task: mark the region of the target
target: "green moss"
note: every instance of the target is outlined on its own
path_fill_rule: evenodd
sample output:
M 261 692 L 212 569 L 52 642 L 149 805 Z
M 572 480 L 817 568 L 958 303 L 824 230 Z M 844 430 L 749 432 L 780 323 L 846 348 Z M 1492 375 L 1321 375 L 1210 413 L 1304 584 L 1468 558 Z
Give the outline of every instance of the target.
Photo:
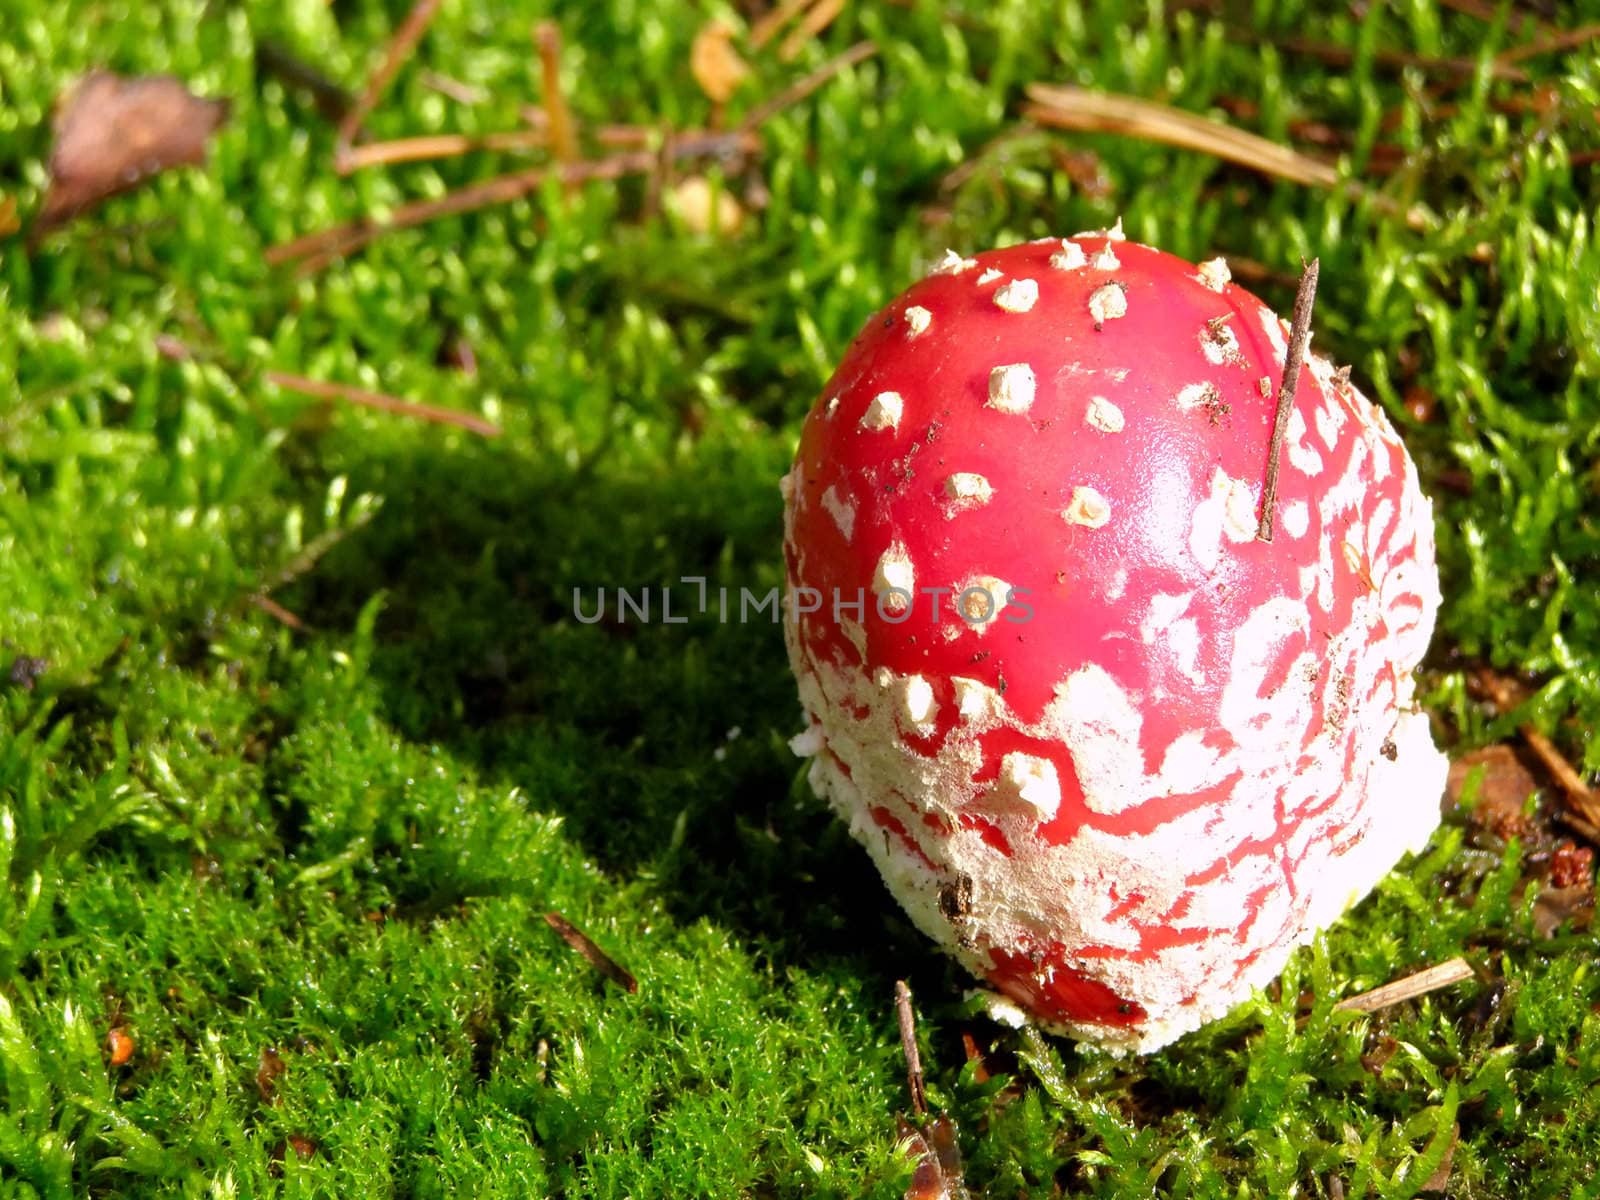
M 48 661 L 35 685 L 0 687 L 0 1196 L 138 1194 L 900 1196 L 909 1178 L 893 1116 L 907 1105 L 890 998 L 896 976 L 916 987 L 931 1095 L 957 1116 L 973 1189 L 992 1195 L 1328 1196 L 1413 1196 L 1448 1158 L 1452 1195 L 1593 1196 L 1600 1054 L 1593 934 L 1537 935 L 1524 853 L 1481 848 L 1458 817 L 1360 909 L 1292 963 L 1278 989 L 1160 1055 L 1124 1062 L 995 1028 L 960 998 L 967 983 L 900 918 L 865 859 L 801 783 L 785 743 L 798 715 L 778 633 L 770 623 L 580 624 L 571 589 L 661 587 L 688 575 L 761 594 L 781 578 L 777 487 L 802 414 L 862 321 L 946 244 L 972 248 L 1110 222 L 1188 257 L 1220 252 L 1283 272 L 1320 255 L 1319 337 L 1400 421 L 1436 501 L 1446 604 L 1424 687 L 1443 736 L 1470 747 L 1534 719 L 1589 770 L 1600 768 L 1600 387 L 1600 266 L 1591 152 L 1600 70 L 1584 50 L 1526 61 L 1531 84 L 1495 78 L 1491 55 L 1522 35 L 1420 0 L 1351 17 L 1291 3 L 1257 3 L 1248 22 L 1113 4 L 855 5 L 791 68 L 759 55 L 744 107 L 863 36 L 882 52 L 768 123 L 758 166 L 765 202 L 730 245 L 647 215 L 636 183 L 560 189 L 387 237 L 309 281 L 269 271 L 261 251 L 288 236 L 496 174 L 508 161 L 487 154 L 337 177 L 330 130 L 305 98 L 257 69 L 267 39 L 358 85 L 405 4 L 28 2 L 0 41 L 0 191 L 37 206 L 54 96 L 89 66 L 175 73 L 234 104 L 207 169 L 167 174 L 28 251 L 0 244 L 0 676 L 20 654 Z M 1302 119 L 1347 132 L 1354 172 L 1392 143 L 1405 157 L 1368 200 L 1272 184 L 1207 158 L 1121 138 L 1007 134 L 1029 80 L 1086 82 L 1206 110 L 1231 97 L 1257 107 L 1251 126 L 1281 139 Z M 539 12 L 449 3 L 369 124 L 375 136 L 512 128 L 540 88 L 527 30 Z M 703 125 L 712 113 L 687 72 L 689 42 L 711 7 L 612 0 L 562 12 L 571 103 L 585 121 Z M 264 369 L 300 372 L 490 414 L 507 432 L 494 442 L 350 408 L 330 413 L 262 381 Z M 1461 952 L 1485 979 L 1368 1018 L 1332 1010 L 1337 998 Z M 1529 673 L 1538 690 L 1527 714 L 1492 721 L 1464 684 L 1474 662 Z M 540 920 L 562 910 L 640 978 L 637 995 L 605 983 Z M 1479 65 L 1444 98 L 1379 54 L 1397 48 Z M 1055 153 L 1066 144 L 1096 154 L 1105 192 L 1076 184 Z M 310 625 L 292 632 L 248 601 L 288 571 L 275 597 Z M 1295 37 L 1351 50 L 1341 69 L 1277 45 Z M 473 106 L 430 89 L 430 69 L 483 91 Z M 108 1068 L 102 1043 L 114 1025 L 136 1044 L 127 1064 Z M 476 375 L 442 366 L 455 339 L 471 345 Z M 1416 203 L 1436 218 L 1422 233 L 1392 215 Z M 1434 398 L 1431 420 L 1407 416 L 1406 393 Z M 986 1051 L 989 1079 L 962 1052 L 965 1032 Z M 161 334 L 191 346 L 187 362 L 161 355 Z M 1547 88 L 1544 110 L 1506 103 Z

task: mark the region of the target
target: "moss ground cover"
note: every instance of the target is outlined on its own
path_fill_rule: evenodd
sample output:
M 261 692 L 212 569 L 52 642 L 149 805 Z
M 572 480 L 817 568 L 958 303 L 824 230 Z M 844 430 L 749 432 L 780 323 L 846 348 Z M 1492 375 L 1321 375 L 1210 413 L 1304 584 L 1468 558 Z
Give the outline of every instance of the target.
M 879 50 L 760 127 L 761 151 L 717 183 L 748 209 L 738 231 L 700 232 L 638 179 L 545 187 L 518 201 L 391 235 L 303 279 L 264 263 L 270 244 L 509 170 L 505 153 L 336 175 L 332 129 L 306 94 L 262 67 L 265 45 L 358 87 L 407 7 L 399 2 L 13 1 L 0 20 L 0 191 L 31 212 L 44 189 L 54 97 L 89 68 L 171 73 L 233 106 L 206 168 L 165 174 L 39 243 L 0 245 L 0 1195 L 902 1196 L 912 1175 L 894 1126 L 906 1103 L 892 982 L 912 982 L 932 1103 L 957 1117 L 970 1187 L 994 1196 L 1595 1195 L 1600 1119 L 1600 942 L 1577 921 L 1550 930 L 1538 913 L 1554 795 L 1530 801 L 1527 836 L 1500 839 L 1457 810 L 1433 841 L 1251 1005 L 1155 1057 L 1119 1061 L 995 1027 L 961 998 L 967 983 L 904 922 L 848 836 L 806 792 L 785 744 L 799 717 L 778 630 L 766 620 L 581 623 L 571 589 L 662 587 L 688 575 L 761 594 L 781 578 L 779 477 L 803 414 L 855 329 L 949 244 L 965 250 L 1111 223 L 1191 259 L 1220 252 L 1283 310 L 1301 257 L 1322 257 L 1317 337 L 1401 424 L 1436 502 L 1446 604 L 1423 686 L 1441 738 L 1458 754 L 1536 724 L 1583 770 L 1600 763 L 1600 254 L 1593 227 L 1600 64 L 1591 45 L 1497 61 L 1543 33 L 1504 8 L 1477 17 L 1421 0 L 1327 12 L 1314 5 L 854 4 L 787 66 L 768 47 L 729 106 L 735 116 L 864 37 Z M 376 137 L 513 129 L 541 90 L 529 26 L 548 15 L 564 30 L 564 84 L 579 122 L 701 127 L 713 116 L 688 67 L 695 30 L 739 10 L 684 1 L 482 6 L 449 1 L 367 125 Z M 1122 138 L 1017 131 L 1024 85 L 1081 83 L 1220 114 L 1279 141 L 1326 142 L 1379 199 L 1273 183 L 1209 157 Z M 480 413 L 505 430 L 499 439 L 305 399 L 267 381 L 275 369 Z M 1479 971 L 1474 982 L 1368 1017 L 1332 1009 L 1338 998 L 1460 953 Z M 635 995 L 604 982 L 540 918 L 561 910 L 639 978 Z M 1470 687 L 1482 667 L 1527 685 L 1525 705 L 1500 713 Z M 302 629 L 250 601 L 265 586 Z

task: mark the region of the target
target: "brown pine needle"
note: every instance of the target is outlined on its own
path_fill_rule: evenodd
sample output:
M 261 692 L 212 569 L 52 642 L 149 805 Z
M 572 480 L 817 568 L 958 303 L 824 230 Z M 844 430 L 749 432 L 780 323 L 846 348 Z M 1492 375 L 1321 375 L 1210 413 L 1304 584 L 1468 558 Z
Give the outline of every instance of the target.
M 1498 19 L 1498 6 L 1483 0 L 1441 0 L 1442 6 L 1487 23 L 1492 23 Z M 1531 27 L 1538 32 L 1545 32 L 1548 28 L 1531 13 L 1517 14 L 1518 25 L 1525 30 Z
M 1274 177 L 1309 186 L 1335 188 L 1342 182 L 1336 170 L 1324 162 L 1225 123 L 1179 109 L 1133 97 L 1068 86 L 1032 84 L 1025 89 L 1030 101 L 1023 115 L 1041 124 L 1071 130 L 1122 134 L 1202 152 Z
M 760 49 L 775 36 L 787 24 L 810 4 L 813 0 L 781 0 L 778 4 L 754 23 L 750 31 L 749 41 L 752 48 Z
M 483 88 L 468 84 L 434 71 L 423 71 L 419 76 L 419 81 L 428 88 L 462 105 L 473 106 L 485 103 L 489 98 L 489 93 Z
M 561 38 L 559 27 L 552 21 L 544 20 L 535 25 L 534 37 L 541 63 L 543 108 L 549 119 L 550 142 L 556 160 L 564 164 L 575 162 L 579 155 L 575 123 L 562 90 L 560 74 Z
M 1282 445 L 1284 440 L 1310 335 L 1310 325 L 1321 261 L 1314 258 L 1305 268 L 1297 291 L 1283 376 L 1280 385 L 1262 497 L 1257 539 L 1266 542 L 1272 542 Z
M 377 512 L 376 508 L 369 508 L 354 514 L 346 524 L 325 530 L 303 546 L 298 554 L 264 581 L 249 598 L 250 602 L 282 620 L 285 613 L 291 619 L 284 622 L 300 630 L 306 626 L 293 624 L 299 619 L 269 599 L 269 594 L 298 580 L 313 570 L 323 557 L 348 537 L 371 521 Z
M 564 941 L 603 975 L 616 983 L 629 993 L 636 993 L 638 989 L 637 981 L 633 975 L 618 964 L 595 944 L 589 937 L 558 912 L 550 911 L 545 914 L 544 920 Z
M 907 1065 L 908 1088 L 913 1112 L 918 1116 L 924 1116 L 927 1110 L 924 1075 L 915 1034 L 915 1020 L 909 986 L 902 980 L 897 980 L 895 986 L 895 999 L 900 1038 Z
M 347 150 L 342 160 L 342 170 L 347 173 L 372 166 L 412 162 L 457 156 L 478 151 L 513 151 L 545 148 L 550 142 L 549 134 L 540 130 L 515 130 L 478 136 L 455 134 L 425 135 L 364 144 Z
M 308 273 L 361 248 L 385 233 L 411 228 L 436 220 L 516 200 L 537 190 L 549 177 L 567 183 L 616 178 L 656 170 L 661 156 L 647 149 L 596 160 L 582 160 L 568 164 L 541 165 L 499 176 L 436 198 L 399 205 L 381 219 L 367 218 L 304 235 L 269 248 L 263 256 L 270 266 L 305 260 L 299 274 Z M 674 138 L 669 157 L 680 160 L 751 152 L 760 146 L 753 132 L 743 129 L 726 133 L 708 133 Z
M 872 40 L 864 40 L 850 47 L 774 96 L 749 111 L 740 122 L 740 129 L 748 133 L 753 131 L 779 112 L 801 101 L 817 90 L 842 71 L 878 54 L 878 46 Z
M 342 163 L 344 152 L 351 146 L 367 118 L 386 92 L 401 66 L 409 59 L 439 8 L 440 0 L 417 0 L 397 31 L 391 39 L 383 62 L 370 78 L 357 99 L 339 124 L 336 143 L 335 164 L 340 173 L 345 173 Z
M 1372 52 L 1372 63 L 1393 72 L 1413 70 L 1429 76 L 1457 80 L 1472 76 L 1479 69 L 1476 58 L 1440 58 L 1403 51 L 1379 49 Z M 1234 39 L 1249 44 L 1267 44 L 1288 53 L 1309 56 L 1334 67 L 1350 67 L 1356 60 L 1356 53 L 1351 47 L 1294 37 L 1278 39 L 1264 38 L 1242 31 L 1229 36 Z M 1528 74 L 1513 66 L 1497 60 L 1490 63 L 1490 73 L 1494 78 L 1515 82 L 1527 82 Z
M 456 426 L 485 437 L 498 437 L 502 432 L 499 427 L 480 417 L 457 410 L 410 402 L 391 396 L 340 384 L 317 380 L 277 371 L 266 371 L 263 377 L 276 386 L 318 399 L 347 402 L 381 411 L 434 423 Z
M 1334 1006 L 1334 1011 L 1357 1011 L 1371 1013 L 1452 985 L 1473 977 L 1473 970 L 1465 960 L 1458 957 L 1341 1001 Z
M 1534 57 L 1576 49 L 1600 38 L 1600 24 L 1589 24 L 1572 30 L 1556 32 L 1523 45 L 1506 50 L 1497 55 L 1495 61 L 1499 64 L 1521 62 Z
M 781 62 L 790 62 L 800 54 L 807 43 L 821 34 L 843 10 L 846 0 L 816 0 L 814 6 L 806 13 L 797 26 L 780 45 L 777 56 Z
M 291 611 L 279 604 L 264 593 L 255 593 L 250 596 L 248 602 L 274 619 L 297 632 L 306 632 L 308 628 L 304 621 Z
M 434 199 L 399 205 L 381 219 L 368 218 L 312 233 L 269 248 L 264 255 L 270 266 L 332 252 L 337 256 L 358 249 L 386 232 L 414 227 L 446 216 L 455 215 L 514 200 L 538 189 L 552 175 L 565 180 L 612 178 L 635 171 L 649 170 L 655 162 L 655 155 L 644 151 L 608 159 L 552 167 L 538 166 L 493 178 Z

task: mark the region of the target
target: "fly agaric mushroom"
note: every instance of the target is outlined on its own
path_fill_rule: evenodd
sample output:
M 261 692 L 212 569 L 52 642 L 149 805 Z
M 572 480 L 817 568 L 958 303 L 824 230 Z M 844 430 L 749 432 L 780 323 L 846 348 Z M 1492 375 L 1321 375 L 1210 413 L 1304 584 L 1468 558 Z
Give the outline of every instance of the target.
M 1430 513 L 1412 462 L 1384 415 L 1323 358 L 1306 356 L 1286 417 L 1275 512 L 1260 512 L 1290 328 L 1214 260 L 1197 266 L 1121 237 L 1121 229 L 947 259 L 868 322 L 807 419 L 786 493 L 787 644 L 809 726 L 794 741 L 814 786 L 846 820 L 918 927 L 1045 1027 L 1118 1050 L 1151 1051 L 1220 1015 L 1279 973 L 1290 954 L 1370 890 L 1406 851 L 1420 851 L 1437 825 L 1446 766 L 1414 701 L 1412 671 L 1427 647 L 1439 602 Z

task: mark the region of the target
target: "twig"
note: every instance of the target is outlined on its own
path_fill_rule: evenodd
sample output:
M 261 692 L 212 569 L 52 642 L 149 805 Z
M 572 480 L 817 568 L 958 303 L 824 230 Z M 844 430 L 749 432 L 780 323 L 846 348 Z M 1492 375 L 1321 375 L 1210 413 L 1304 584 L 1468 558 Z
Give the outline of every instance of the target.
M 276 602 L 263 592 L 255 592 L 248 597 L 248 602 L 286 626 L 298 632 L 306 632 L 308 628 L 304 621 L 291 611 Z
M 1045 125 L 1079 131 L 1117 133 L 1200 151 L 1278 178 L 1305 185 L 1333 188 L 1341 184 L 1337 171 L 1324 162 L 1228 124 L 1179 109 L 1128 96 L 1098 92 L 1076 87 L 1032 84 L 1025 89 L 1031 102 L 1024 111 L 1024 116 Z
M 342 161 L 345 153 L 353 143 L 364 122 L 386 91 L 399 69 L 410 56 L 436 14 L 442 0 L 418 0 L 390 41 L 384 61 L 369 79 L 355 103 L 340 122 L 336 137 L 335 165 L 341 174 L 346 173 Z
M 895 986 L 895 999 L 900 1038 L 907 1065 L 908 1088 L 913 1112 L 919 1117 L 926 1115 L 927 1111 L 924 1076 L 915 1034 L 915 1021 L 910 990 L 904 980 L 897 980 Z
M 781 0 L 778 4 L 754 23 L 750 30 L 749 41 L 752 49 L 760 49 L 778 33 L 780 29 L 809 5 L 813 0 Z
M 1554 814 L 1555 819 L 1578 833 L 1596 847 L 1600 847 L 1600 825 L 1593 824 L 1577 814 L 1569 811 L 1561 811 Z
M 1414 70 L 1426 75 L 1459 80 L 1470 77 L 1479 69 L 1476 58 L 1439 58 L 1402 51 L 1378 49 L 1372 52 L 1372 63 L 1391 71 Z M 1234 28 L 1228 31 L 1229 40 L 1252 45 L 1266 44 L 1285 52 L 1314 58 L 1330 66 L 1345 68 L 1354 65 L 1357 53 L 1348 46 L 1316 42 L 1310 39 L 1294 37 L 1280 39 L 1260 36 L 1251 31 Z M 1496 78 L 1516 82 L 1526 82 L 1528 77 L 1525 72 L 1507 63 L 1491 61 L 1491 74 Z
M 1570 806 L 1584 819 L 1592 825 L 1600 826 L 1600 800 L 1592 789 L 1587 786 L 1579 773 L 1546 736 L 1530 722 L 1519 727 L 1519 731 L 1535 754 L 1561 787 Z
M 463 105 L 473 106 L 485 103 L 489 98 L 489 94 L 483 88 L 468 84 L 431 70 L 424 70 L 419 75 L 419 81 L 426 87 Z
M 1593 828 L 1600 828 L 1600 796 L 1588 786 L 1581 775 L 1542 732 L 1531 722 L 1524 722 L 1517 728 L 1527 744 L 1561 788 L 1568 806 L 1576 816 Z M 1477 672 L 1478 683 L 1498 710 L 1504 713 L 1514 710 L 1520 704 L 1506 681 L 1494 672 L 1486 669 Z
M 319 268 L 336 258 L 359 249 L 385 233 L 414 227 L 439 219 L 513 201 L 538 189 L 550 177 L 566 182 L 608 179 L 654 170 L 659 160 L 654 151 L 631 151 L 603 159 L 534 167 L 496 177 L 440 197 L 399 206 L 380 219 L 368 218 L 318 231 L 269 248 L 264 257 L 271 266 L 304 259 L 308 269 L 314 261 Z M 672 147 L 673 158 L 718 157 L 749 152 L 760 145 L 751 131 L 742 130 L 676 139 Z
M 809 96 L 842 71 L 878 54 L 878 45 L 869 39 L 855 44 L 780 92 L 752 109 L 742 118 L 739 129 L 747 133 L 752 132 L 777 113 Z
M 270 599 L 270 593 L 296 581 L 312 570 L 323 557 L 352 533 L 363 527 L 372 520 L 376 513 L 376 507 L 354 512 L 346 524 L 326 530 L 307 543 L 296 556 L 262 582 L 248 598 L 248 602 L 299 630 L 307 628 L 299 618 Z
M 348 173 L 371 166 L 411 162 L 455 156 L 482 150 L 494 151 L 538 149 L 549 145 L 549 134 L 540 130 L 515 130 L 478 136 L 455 134 L 425 135 L 364 144 L 347 150 L 342 161 L 344 171 Z
M 1441 0 L 1442 6 L 1490 24 L 1498 20 L 1499 14 L 1498 6 L 1482 0 Z M 1542 33 L 1548 29 L 1533 13 L 1517 14 L 1520 28 L 1525 30 L 1531 27 L 1535 32 Z
M 1295 300 L 1283 377 L 1280 386 L 1262 495 L 1262 508 L 1257 533 L 1258 540 L 1271 543 L 1273 534 L 1281 451 L 1310 334 L 1310 325 L 1319 272 L 1319 259 L 1314 259 L 1304 269 Z
M 585 934 L 558 912 L 552 910 L 544 915 L 544 920 L 564 941 L 603 975 L 616 983 L 629 993 L 636 993 L 638 989 L 637 981 L 633 975 L 619 965 L 603 951 Z
M 276 41 L 266 39 L 257 43 L 255 55 L 257 68 L 262 74 L 274 77 L 294 88 L 300 89 L 308 93 L 319 113 L 326 119 L 335 123 L 341 122 L 352 108 L 353 100 L 348 92 L 312 66 L 297 57 Z
M 365 245 L 384 232 L 409 228 L 447 216 L 459 214 L 517 199 L 539 188 L 550 175 L 565 179 L 612 178 L 635 171 L 648 170 L 655 160 L 654 154 L 640 152 L 603 160 L 552 167 L 538 166 L 487 180 L 435 199 L 407 203 L 394 209 L 381 219 L 367 218 L 309 234 L 269 248 L 264 257 L 270 266 L 322 254 L 346 254 Z
M 821 34 L 838 16 L 845 6 L 845 0 L 817 0 L 812 8 L 806 13 L 797 26 L 780 45 L 777 56 L 781 62 L 790 62 L 799 55 L 809 41 Z
M 457 410 L 406 401 L 392 396 L 368 391 L 341 384 L 315 380 L 278 371 L 266 371 L 263 377 L 276 386 L 318 399 L 343 401 L 382 411 L 435 423 L 453 425 L 487 437 L 498 437 L 502 432 L 499 427 L 480 417 Z
M 1338 1002 L 1334 1007 L 1335 1012 L 1351 1010 L 1371 1013 L 1443 988 L 1473 977 L 1473 970 L 1465 960 L 1458 957 L 1416 973 Z
M 1589 24 L 1572 30 L 1557 32 L 1522 45 L 1503 51 L 1494 57 L 1497 64 L 1508 64 L 1551 53 L 1566 51 L 1580 47 L 1600 37 L 1600 24 Z
M 561 38 L 559 27 L 552 21 L 544 20 L 535 25 L 534 37 L 541 63 L 543 108 L 549 119 L 550 142 L 556 159 L 563 164 L 575 162 L 579 155 L 575 124 L 562 90 L 560 74 Z

